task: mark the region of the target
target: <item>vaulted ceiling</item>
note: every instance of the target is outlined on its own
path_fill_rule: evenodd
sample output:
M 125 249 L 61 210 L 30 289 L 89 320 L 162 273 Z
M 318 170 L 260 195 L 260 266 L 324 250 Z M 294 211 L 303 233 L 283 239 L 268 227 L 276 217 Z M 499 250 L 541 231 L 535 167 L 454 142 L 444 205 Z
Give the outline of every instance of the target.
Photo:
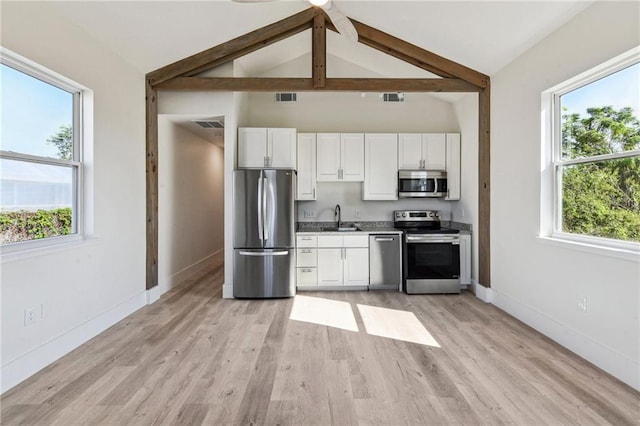
M 589 1 L 496 1 L 377 1 L 335 0 L 335 4 L 348 16 L 489 75 L 494 73 L 589 5 Z M 139 70 L 145 73 L 293 14 L 310 6 L 306 0 L 283 0 L 265 3 L 240 4 L 227 0 L 205 1 L 170 1 L 110 2 L 94 1 L 72 2 L 50 2 L 49 4 L 119 54 Z M 424 77 L 426 73 L 363 46 L 350 43 L 334 35 L 328 37 L 328 52 L 344 60 L 368 67 L 380 75 L 399 77 Z M 274 67 L 310 52 L 309 35 L 301 35 L 246 56 L 239 60 L 250 75 L 260 75 Z

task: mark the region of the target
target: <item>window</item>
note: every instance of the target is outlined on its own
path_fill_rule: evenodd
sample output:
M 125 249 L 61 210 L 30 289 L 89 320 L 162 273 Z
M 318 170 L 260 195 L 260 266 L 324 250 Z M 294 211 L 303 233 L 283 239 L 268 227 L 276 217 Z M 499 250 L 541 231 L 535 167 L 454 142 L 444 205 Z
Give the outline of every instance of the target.
M 545 128 L 549 130 L 545 142 L 545 160 L 543 176 L 543 214 L 548 220 L 547 236 L 579 241 L 602 246 L 631 249 L 638 252 L 640 245 L 640 181 L 640 49 L 636 49 L 543 93 L 543 109 L 547 109 Z M 549 199 L 545 203 L 545 190 Z
M 1 137 L 0 154 L 0 245 L 5 249 L 43 244 L 33 240 L 63 241 L 79 236 L 82 229 L 82 135 L 81 126 L 83 89 L 74 83 L 3 49 L 0 56 Z

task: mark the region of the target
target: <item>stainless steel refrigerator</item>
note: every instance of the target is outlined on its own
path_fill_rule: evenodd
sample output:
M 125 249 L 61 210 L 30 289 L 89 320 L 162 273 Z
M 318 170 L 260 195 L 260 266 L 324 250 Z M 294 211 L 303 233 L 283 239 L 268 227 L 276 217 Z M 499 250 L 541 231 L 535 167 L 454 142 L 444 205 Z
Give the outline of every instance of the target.
M 234 171 L 233 181 L 234 193 L 233 205 L 234 213 L 234 272 L 233 293 L 235 298 L 265 298 L 290 297 L 295 295 L 295 170 L 254 169 Z

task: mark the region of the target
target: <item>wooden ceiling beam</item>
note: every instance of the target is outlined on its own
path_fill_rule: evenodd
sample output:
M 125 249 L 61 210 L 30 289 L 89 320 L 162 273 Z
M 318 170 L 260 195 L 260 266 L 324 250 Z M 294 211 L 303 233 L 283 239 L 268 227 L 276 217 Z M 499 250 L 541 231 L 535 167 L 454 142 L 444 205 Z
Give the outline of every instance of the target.
M 350 18 L 349 18 L 358 33 L 358 41 L 375 49 L 426 70 L 444 78 L 456 77 L 467 81 L 481 88 L 487 87 L 489 80 L 488 76 L 463 65 L 448 59 L 372 27 Z M 337 32 L 336 28 L 332 25 L 327 24 L 327 28 Z
M 155 86 L 160 90 L 191 91 L 238 91 L 261 92 L 296 91 L 344 91 L 367 92 L 401 91 L 406 92 L 477 92 L 481 89 L 470 83 L 460 79 L 443 79 L 439 78 L 429 79 L 390 79 L 382 78 L 378 79 L 366 78 L 326 78 L 323 87 L 314 87 L 315 79 L 311 78 L 246 78 L 224 77 L 177 77 Z
M 287 18 L 250 32 L 241 36 L 178 61 L 147 74 L 150 85 L 155 86 L 172 78 L 190 73 L 198 73 L 220 65 L 303 31 L 311 27 L 315 16 L 321 12 L 314 8 L 309 8 Z
M 326 79 L 326 21 L 324 13 L 318 13 L 314 18 L 312 40 L 312 62 L 313 84 L 313 88 L 320 88 L 324 87 Z

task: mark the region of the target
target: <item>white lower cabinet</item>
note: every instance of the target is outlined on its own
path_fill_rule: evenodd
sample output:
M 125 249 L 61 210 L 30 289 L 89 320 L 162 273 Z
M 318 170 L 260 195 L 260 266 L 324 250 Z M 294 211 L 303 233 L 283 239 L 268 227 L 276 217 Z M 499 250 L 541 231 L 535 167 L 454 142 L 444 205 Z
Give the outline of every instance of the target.
M 302 288 L 317 288 L 317 268 L 303 268 L 297 267 L 297 287 Z
M 320 248 L 318 251 L 318 286 L 343 286 L 343 248 Z
M 343 274 L 345 286 L 368 286 L 369 282 L 369 248 L 345 248 L 344 251 Z
M 297 285 L 299 289 L 311 289 L 321 287 L 356 287 L 369 286 L 369 263 L 368 233 L 356 235 L 313 235 L 305 234 L 297 236 Z

